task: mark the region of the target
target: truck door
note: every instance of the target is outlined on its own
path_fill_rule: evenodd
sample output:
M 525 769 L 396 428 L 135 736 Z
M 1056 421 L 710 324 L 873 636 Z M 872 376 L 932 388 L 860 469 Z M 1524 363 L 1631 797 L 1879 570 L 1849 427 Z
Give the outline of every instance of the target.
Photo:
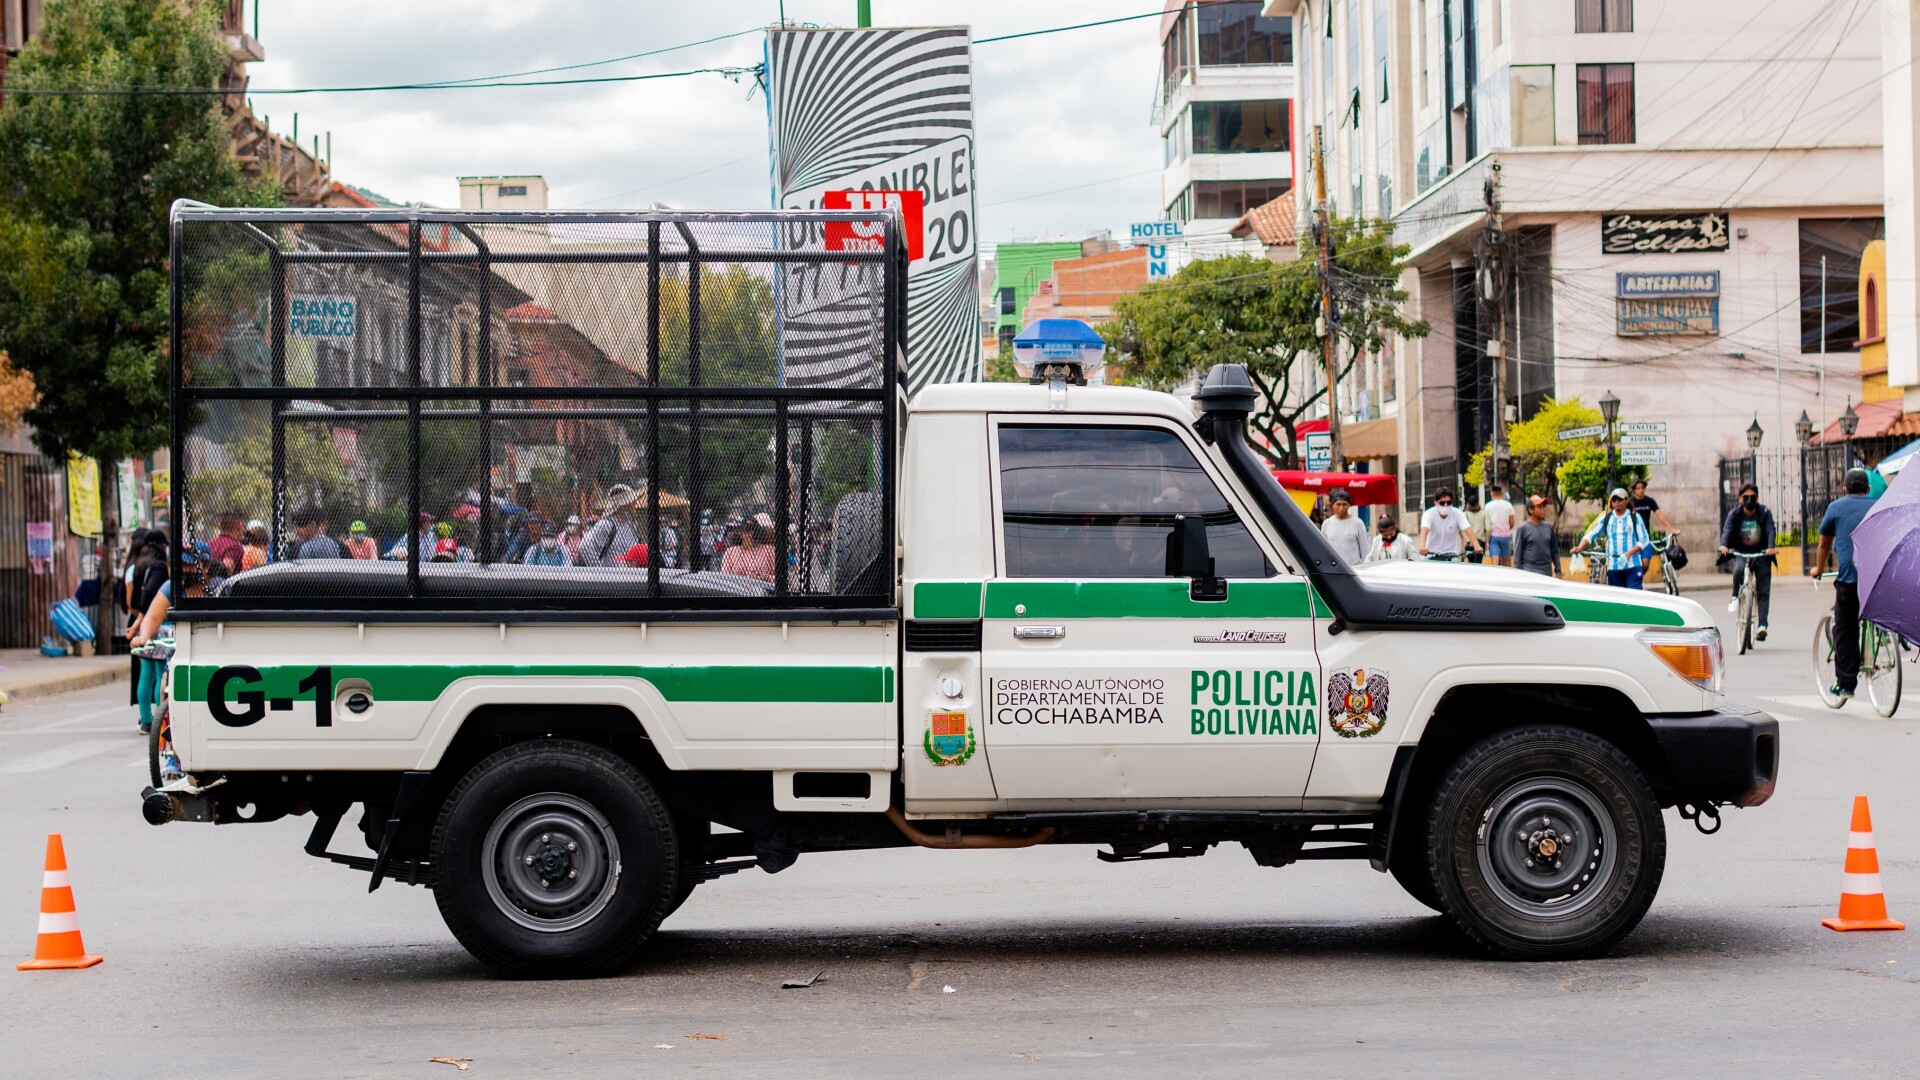
M 1313 595 L 1304 578 L 1287 570 L 1265 531 L 1248 529 L 1248 511 L 1188 430 L 1171 423 L 1138 419 L 1008 417 L 993 418 L 997 565 L 985 592 L 982 652 L 986 689 L 985 731 L 998 795 L 1016 808 L 1064 808 L 1064 802 L 1163 804 L 1168 800 L 1217 799 L 1281 809 L 1300 805 L 1320 736 L 1320 689 L 1313 634 Z M 1168 537 L 1196 514 L 1201 518 L 1216 580 L 1198 583 L 1170 572 Z

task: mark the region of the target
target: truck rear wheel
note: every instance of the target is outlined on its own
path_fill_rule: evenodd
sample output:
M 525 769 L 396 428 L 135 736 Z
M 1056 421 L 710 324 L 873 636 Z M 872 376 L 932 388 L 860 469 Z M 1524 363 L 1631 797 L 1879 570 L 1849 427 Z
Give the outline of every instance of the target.
M 582 977 L 613 973 L 632 961 L 657 927 L 678 891 L 681 863 L 673 820 L 650 784 L 630 763 L 602 748 L 571 740 L 544 739 L 512 745 L 479 762 L 456 786 L 442 807 L 432 838 L 436 900 L 448 928 L 471 954 L 500 973 L 517 977 Z
M 1518 959 L 1569 959 L 1603 952 L 1635 927 L 1651 905 L 1664 869 L 1665 837 L 1658 801 L 1640 768 L 1618 748 L 1594 734 L 1569 727 L 1541 725 L 1499 732 L 1465 751 L 1437 785 L 1428 822 L 1428 864 L 1436 894 L 1444 910 L 1468 937 L 1495 954 Z

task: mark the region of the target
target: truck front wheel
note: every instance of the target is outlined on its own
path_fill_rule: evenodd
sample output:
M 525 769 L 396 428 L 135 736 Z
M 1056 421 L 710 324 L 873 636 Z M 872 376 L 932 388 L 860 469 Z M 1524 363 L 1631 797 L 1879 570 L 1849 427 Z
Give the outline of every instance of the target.
M 650 784 L 630 763 L 602 748 L 571 740 L 543 739 L 512 745 L 479 762 L 456 786 L 441 809 L 432 838 L 436 901 L 449 928 L 470 954 L 501 973 L 518 977 L 581 977 L 611 973 L 631 962 L 657 927 L 678 891 L 681 862 L 672 818 Z
M 1599 954 L 1633 929 L 1650 907 L 1664 870 L 1665 836 L 1658 801 L 1640 768 L 1621 750 L 1592 733 L 1568 727 L 1542 725 L 1509 730 L 1491 736 L 1465 751 L 1437 785 L 1428 823 L 1428 865 L 1441 907 L 1468 937 L 1496 954 L 1519 959 L 1566 959 Z

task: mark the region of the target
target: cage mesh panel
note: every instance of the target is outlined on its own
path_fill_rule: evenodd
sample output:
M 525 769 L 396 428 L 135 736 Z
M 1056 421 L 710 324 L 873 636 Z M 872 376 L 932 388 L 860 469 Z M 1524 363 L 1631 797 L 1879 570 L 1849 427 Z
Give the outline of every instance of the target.
M 183 217 L 180 227 L 181 532 L 190 539 L 211 538 L 225 509 L 269 523 L 275 567 L 220 593 L 288 605 L 351 607 L 359 600 L 408 597 L 407 549 L 421 548 L 417 597 L 484 605 L 738 606 L 764 597 L 876 599 L 893 588 L 883 569 L 885 464 L 888 458 L 887 265 L 826 256 L 820 223 L 630 217 L 496 221 L 355 222 L 315 211 L 245 224 Z M 410 409 L 419 412 L 418 507 L 431 520 L 420 534 L 413 512 Z M 228 400 L 221 395 L 281 387 L 285 398 Z M 342 544 L 342 560 L 300 559 L 327 551 L 317 534 Z M 801 265 L 768 258 L 786 251 L 825 257 Z M 354 520 L 366 522 L 368 542 L 345 543 Z

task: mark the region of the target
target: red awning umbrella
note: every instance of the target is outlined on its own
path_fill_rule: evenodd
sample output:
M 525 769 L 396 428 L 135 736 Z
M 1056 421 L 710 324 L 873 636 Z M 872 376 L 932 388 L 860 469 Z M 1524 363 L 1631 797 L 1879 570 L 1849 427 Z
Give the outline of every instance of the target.
M 1396 477 L 1391 474 L 1312 472 L 1301 470 L 1274 470 L 1273 475 L 1283 488 L 1323 495 L 1337 488 L 1345 488 L 1355 506 L 1398 504 L 1399 499 Z

